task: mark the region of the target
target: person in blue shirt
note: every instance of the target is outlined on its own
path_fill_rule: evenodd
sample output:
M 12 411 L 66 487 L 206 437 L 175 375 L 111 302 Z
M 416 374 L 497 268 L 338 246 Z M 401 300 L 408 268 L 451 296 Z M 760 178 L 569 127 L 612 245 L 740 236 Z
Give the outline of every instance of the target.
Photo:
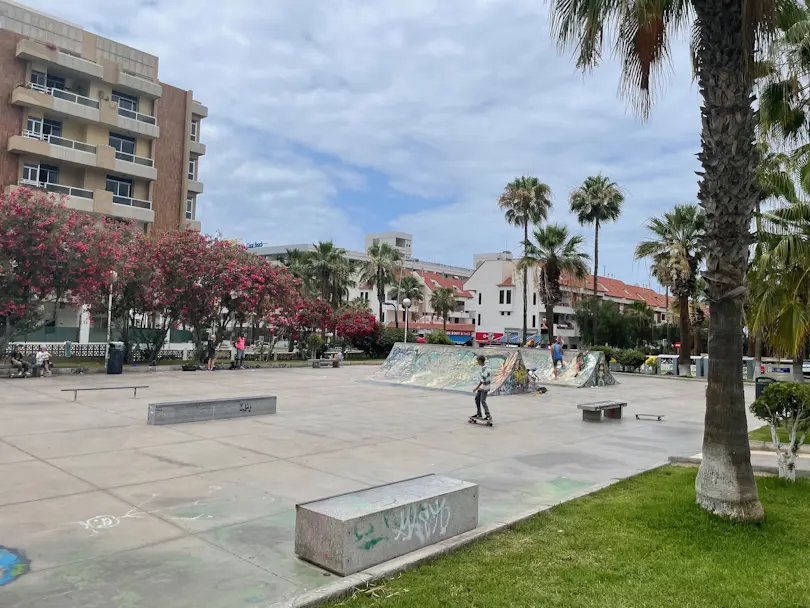
M 558 365 L 562 368 L 563 360 L 562 338 L 559 335 L 551 346 L 551 350 L 553 365 L 553 378 L 556 379 L 558 378 Z
M 477 356 L 477 362 L 480 367 L 479 382 L 473 391 L 475 395 L 475 402 L 477 410 L 477 414 L 473 417 L 479 419 L 492 420 L 489 409 L 486 402 L 487 396 L 491 386 L 491 372 L 486 364 L 486 359 L 483 355 Z M 485 417 L 482 417 L 482 406 L 483 408 Z

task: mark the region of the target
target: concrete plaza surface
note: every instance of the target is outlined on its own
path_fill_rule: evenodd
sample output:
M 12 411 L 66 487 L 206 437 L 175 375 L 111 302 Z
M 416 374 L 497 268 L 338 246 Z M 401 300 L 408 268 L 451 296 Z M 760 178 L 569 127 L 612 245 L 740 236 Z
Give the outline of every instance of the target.
M 7 608 L 226 608 L 267 605 L 296 596 L 338 578 L 294 557 L 294 504 L 429 473 L 438 473 L 480 484 L 480 525 L 564 501 L 592 487 L 654 467 L 673 455 L 694 455 L 701 447 L 705 384 L 623 376 L 617 386 L 586 389 L 553 388 L 545 396 L 523 395 L 490 399 L 495 428 L 466 423 L 474 408 L 471 395 L 366 383 L 373 366 L 315 370 L 306 368 L 186 373 L 165 372 L 136 376 L 85 376 L 3 381 L 0 396 L 0 546 L 26 553 L 31 571 L 0 587 L 0 606 Z M 268 416 L 157 427 L 146 425 L 147 405 L 154 402 L 260 394 L 278 395 L 278 413 Z M 623 420 L 583 423 L 576 403 L 619 397 L 629 403 Z M 134 400 L 128 391 L 80 392 L 78 402 L 60 388 L 149 384 Z M 634 412 L 666 414 L 663 422 L 634 420 Z

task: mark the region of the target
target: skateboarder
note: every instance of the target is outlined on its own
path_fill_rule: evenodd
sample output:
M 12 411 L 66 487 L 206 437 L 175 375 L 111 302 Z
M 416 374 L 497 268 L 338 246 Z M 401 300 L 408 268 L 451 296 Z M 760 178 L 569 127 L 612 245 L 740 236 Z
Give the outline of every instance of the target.
M 562 368 L 563 360 L 562 339 L 559 335 L 551 346 L 551 350 L 553 365 L 553 378 L 556 380 L 558 377 L 558 370 L 557 372 L 558 365 Z
M 483 419 L 490 421 L 492 420 L 489 409 L 486 402 L 487 397 L 491 384 L 491 372 L 486 364 L 486 358 L 482 355 L 477 356 L 477 362 L 480 367 L 479 382 L 473 391 L 475 395 L 475 402 L 478 413 L 471 418 Z M 482 406 L 486 417 L 482 417 Z

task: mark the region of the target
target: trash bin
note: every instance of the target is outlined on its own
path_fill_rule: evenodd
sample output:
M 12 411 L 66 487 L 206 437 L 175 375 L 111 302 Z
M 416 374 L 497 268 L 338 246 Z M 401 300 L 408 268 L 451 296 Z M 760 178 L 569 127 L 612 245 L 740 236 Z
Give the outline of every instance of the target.
M 703 373 L 703 357 L 699 355 L 690 356 L 691 361 L 690 364 L 690 375 L 693 377 L 702 377 L 706 374 Z
M 755 379 L 755 398 L 759 398 L 762 393 L 768 385 L 779 382 L 779 381 L 773 378 L 764 376 L 760 376 Z
M 744 380 L 753 380 L 755 377 L 755 359 L 752 357 L 743 357 L 743 363 L 742 372 Z
M 123 374 L 124 356 L 124 342 L 110 342 L 108 348 L 109 355 L 107 365 L 107 374 Z
M 659 375 L 678 375 L 678 355 L 658 355 L 659 367 Z

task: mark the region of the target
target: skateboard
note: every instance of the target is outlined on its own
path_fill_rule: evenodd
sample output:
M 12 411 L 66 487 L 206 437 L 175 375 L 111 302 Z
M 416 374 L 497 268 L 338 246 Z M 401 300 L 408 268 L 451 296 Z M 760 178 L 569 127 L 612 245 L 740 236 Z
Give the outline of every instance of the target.
M 479 423 L 484 424 L 489 427 L 493 427 L 493 422 L 492 420 L 488 420 L 474 416 L 470 416 L 472 417 L 469 417 L 468 422 L 472 424 L 477 424 Z
M 547 388 L 542 386 L 541 387 L 537 387 L 534 392 L 535 392 L 535 395 L 542 395 L 546 393 L 547 392 Z
M 661 421 L 664 417 L 664 415 L 653 414 L 637 413 L 636 412 L 635 417 L 637 420 L 648 419 L 652 419 L 656 417 L 657 421 Z

